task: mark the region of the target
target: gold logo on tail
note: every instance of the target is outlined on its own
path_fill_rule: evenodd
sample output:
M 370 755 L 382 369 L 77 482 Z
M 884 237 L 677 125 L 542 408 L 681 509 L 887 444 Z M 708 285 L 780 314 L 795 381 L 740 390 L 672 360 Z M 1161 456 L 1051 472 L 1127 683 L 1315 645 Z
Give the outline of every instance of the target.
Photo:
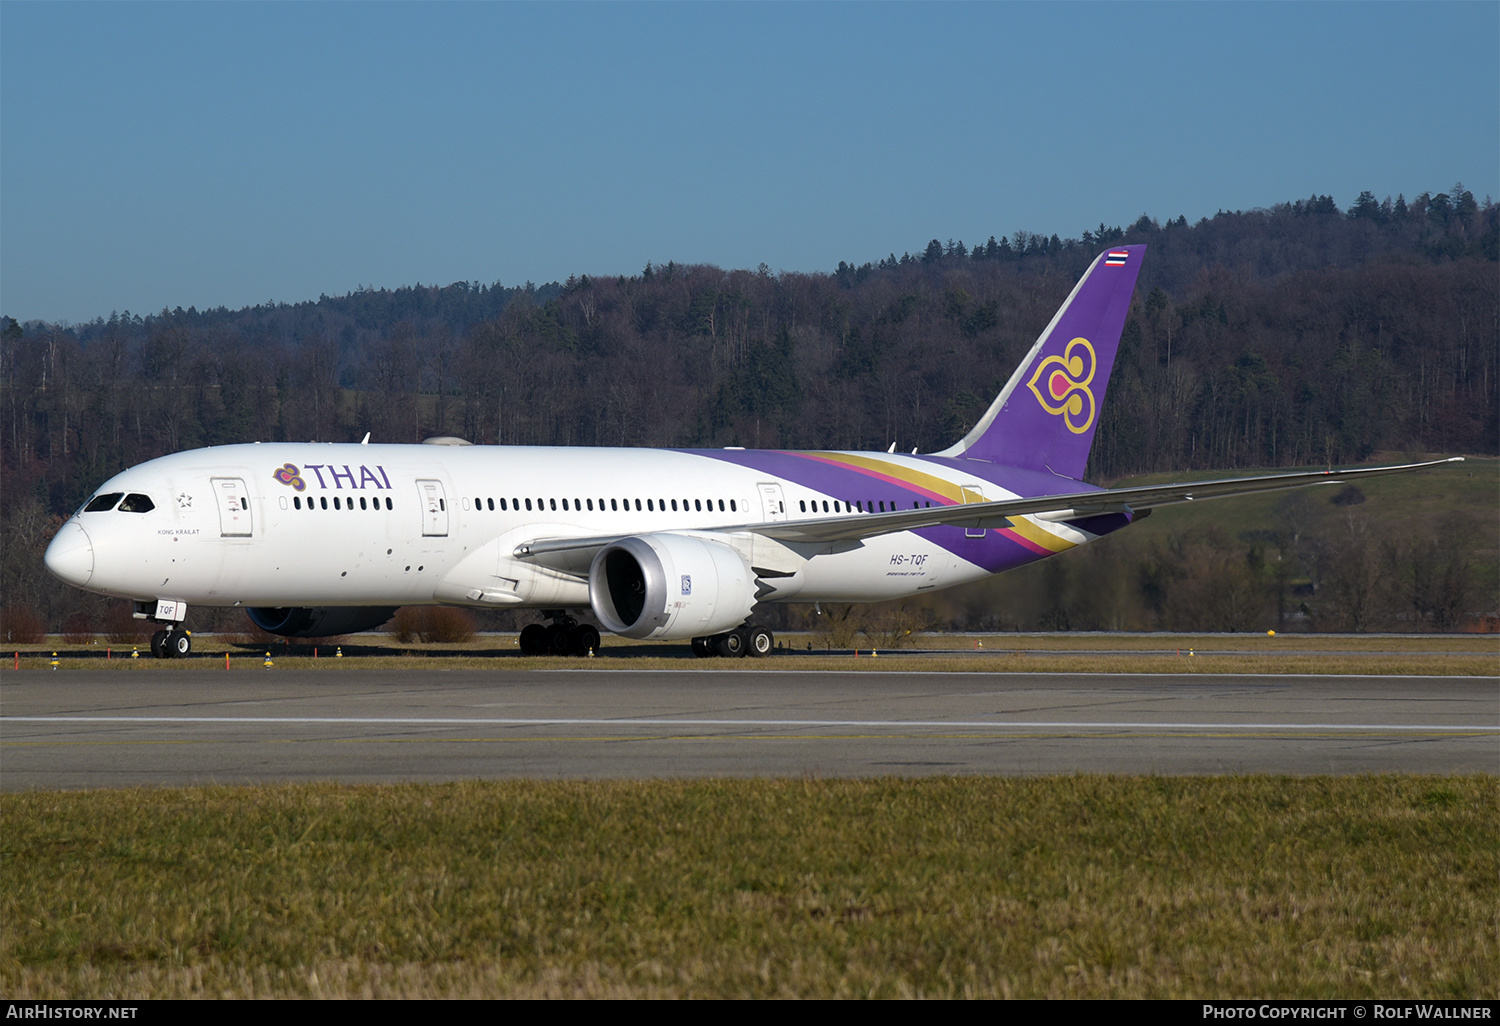
M 1037 398 L 1042 408 L 1051 414 L 1064 416 L 1067 428 L 1074 433 L 1081 434 L 1088 430 L 1094 419 L 1097 404 L 1090 387 L 1098 363 L 1094 349 L 1086 339 L 1080 337 L 1068 342 L 1063 355 L 1050 356 L 1041 361 L 1027 386 Z

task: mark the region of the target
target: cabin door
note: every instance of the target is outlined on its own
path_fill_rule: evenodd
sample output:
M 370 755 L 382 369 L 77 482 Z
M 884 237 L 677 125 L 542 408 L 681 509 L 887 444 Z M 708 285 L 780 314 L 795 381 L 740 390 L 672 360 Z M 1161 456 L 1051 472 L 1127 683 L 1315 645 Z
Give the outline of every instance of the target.
M 212 478 L 212 485 L 221 525 L 221 537 L 249 537 L 253 535 L 251 510 L 245 481 L 240 478 Z
M 787 514 L 781 486 L 777 483 L 759 483 L 758 488 L 763 508 L 763 519 L 767 522 L 786 521 Z
M 441 481 L 420 479 L 416 481 L 423 513 L 423 537 L 443 537 L 448 535 L 449 516 L 446 506 L 446 495 Z

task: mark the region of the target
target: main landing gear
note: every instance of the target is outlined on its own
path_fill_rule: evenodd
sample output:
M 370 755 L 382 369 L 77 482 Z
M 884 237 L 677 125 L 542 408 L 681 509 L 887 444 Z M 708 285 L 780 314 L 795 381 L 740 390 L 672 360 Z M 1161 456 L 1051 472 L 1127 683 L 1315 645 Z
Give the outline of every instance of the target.
M 150 646 L 153 656 L 157 658 L 174 658 L 188 655 L 191 650 L 191 640 L 189 632 L 179 626 L 168 629 L 159 630 L 152 635 Z
M 547 625 L 537 624 L 528 625 L 520 632 L 519 643 L 522 653 L 526 655 L 586 656 L 599 650 L 601 639 L 598 629 L 589 624 L 580 622 L 562 612 L 543 611 L 553 622 Z
M 694 654 L 702 659 L 717 656 L 731 658 L 747 656 L 762 657 L 770 655 L 774 646 L 774 635 L 769 629 L 761 626 L 745 626 L 720 634 L 707 637 L 693 638 L 691 643 Z

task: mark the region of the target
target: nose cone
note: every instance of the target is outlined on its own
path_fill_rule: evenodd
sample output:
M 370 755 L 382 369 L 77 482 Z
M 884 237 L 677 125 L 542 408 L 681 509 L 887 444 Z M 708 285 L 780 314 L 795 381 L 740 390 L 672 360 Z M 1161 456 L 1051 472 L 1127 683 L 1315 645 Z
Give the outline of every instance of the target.
M 45 564 L 51 573 L 67 583 L 81 587 L 87 584 L 94 570 L 94 556 L 90 540 L 86 532 L 75 519 L 64 524 L 47 548 L 44 557 Z

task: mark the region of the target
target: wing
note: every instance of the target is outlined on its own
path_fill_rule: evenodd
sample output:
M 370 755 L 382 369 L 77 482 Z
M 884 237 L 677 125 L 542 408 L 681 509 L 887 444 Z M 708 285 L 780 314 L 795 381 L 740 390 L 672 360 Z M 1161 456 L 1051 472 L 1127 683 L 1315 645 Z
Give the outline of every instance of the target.
M 1116 512 L 1137 512 L 1161 506 L 1270 491 L 1341 483 L 1356 479 L 1407 472 L 1463 461 L 1462 456 L 1449 459 L 1394 466 L 1303 472 L 1115 489 L 1102 489 L 883 513 L 859 513 L 846 516 L 704 528 L 718 534 L 749 532 L 784 542 L 825 543 L 860 540 L 896 532 L 939 526 L 997 529 L 1010 526 L 1010 517 L 1039 514 L 1057 522 Z M 550 564 L 564 561 L 574 567 L 602 547 L 624 536 L 619 534 L 581 538 L 542 538 L 517 545 L 514 556 Z

